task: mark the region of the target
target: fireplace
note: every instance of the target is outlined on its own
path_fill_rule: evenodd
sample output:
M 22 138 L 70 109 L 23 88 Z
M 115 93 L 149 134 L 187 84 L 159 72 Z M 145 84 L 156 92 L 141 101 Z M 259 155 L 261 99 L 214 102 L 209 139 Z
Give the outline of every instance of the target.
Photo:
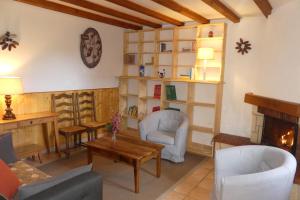
M 296 148 L 298 132 L 298 123 L 295 123 L 281 119 L 279 119 L 266 115 L 264 117 L 264 123 L 263 127 L 262 134 L 261 144 L 266 145 L 278 147 L 284 149 L 288 151 L 294 155 L 296 155 Z
M 245 102 L 253 105 L 253 112 L 251 138 L 251 142 L 266 145 L 278 147 L 288 151 L 293 154 L 296 158 L 298 163 L 300 163 L 300 141 L 299 130 L 300 104 L 266 97 L 255 95 L 251 93 L 247 93 L 245 96 Z

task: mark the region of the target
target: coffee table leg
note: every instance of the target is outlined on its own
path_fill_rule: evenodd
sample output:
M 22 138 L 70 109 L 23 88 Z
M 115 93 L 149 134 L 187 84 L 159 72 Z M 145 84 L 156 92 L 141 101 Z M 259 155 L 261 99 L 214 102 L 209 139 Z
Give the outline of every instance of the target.
M 87 148 L 88 164 L 92 163 L 92 152 L 91 148 Z
M 135 189 L 135 193 L 139 193 L 140 176 L 140 162 L 138 161 L 134 161 L 134 175 Z
M 156 160 L 156 176 L 159 177 L 160 177 L 161 173 L 161 153 L 160 151 L 157 155 Z

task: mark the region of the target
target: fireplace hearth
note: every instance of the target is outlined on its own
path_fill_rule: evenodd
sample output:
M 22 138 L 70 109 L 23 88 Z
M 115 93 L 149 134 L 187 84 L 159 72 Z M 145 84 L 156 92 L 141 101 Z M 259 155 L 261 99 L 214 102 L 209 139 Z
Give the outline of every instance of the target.
M 298 138 L 299 132 L 300 104 L 256 95 L 252 93 L 246 93 L 244 102 L 254 105 L 253 110 L 252 132 L 251 137 L 251 142 L 255 143 L 260 144 L 278 147 L 288 151 L 293 154 L 296 158 L 298 163 L 300 163 L 300 135 Z
M 261 144 L 265 145 L 278 147 L 284 149 L 288 151 L 294 155 L 296 155 L 296 152 L 297 148 L 296 148 L 298 132 L 298 124 L 280 119 L 275 118 L 267 115 L 265 115 L 264 118 L 264 123 L 263 127 L 262 134 Z

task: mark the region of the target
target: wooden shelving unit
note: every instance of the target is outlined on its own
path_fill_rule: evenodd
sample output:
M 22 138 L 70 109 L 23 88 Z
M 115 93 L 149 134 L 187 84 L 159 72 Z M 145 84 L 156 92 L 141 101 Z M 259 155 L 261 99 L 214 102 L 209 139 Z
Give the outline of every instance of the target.
M 119 77 L 120 85 L 120 102 L 119 109 L 123 114 L 125 127 L 136 130 L 138 127 L 138 122 L 143 119 L 146 115 L 152 112 L 152 107 L 158 106 L 162 109 L 169 107 L 173 107 L 178 108 L 187 113 L 190 123 L 188 142 L 188 151 L 209 156 L 213 156 L 211 139 L 220 131 L 221 109 L 223 87 L 225 46 L 226 32 L 226 24 L 217 24 L 195 25 L 170 28 L 151 29 L 145 30 L 124 32 L 124 55 L 131 54 L 136 51 L 136 63 L 132 64 L 124 64 L 123 75 Z M 215 53 L 215 59 L 206 63 L 206 80 L 202 79 L 203 71 L 203 61 L 197 59 L 198 48 L 205 47 L 213 48 Z M 166 100 L 165 85 L 176 85 L 177 100 Z M 127 113 L 128 108 L 133 105 L 138 106 L 138 117 L 129 116 Z M 195 71 L 195 79 L 180 78 L 180 74 L 186 74 L 191 68 Z M 161 98 L 154 98 L 154 85 L 161 85 Z M 145 65 L 145 76 L 140 78 L 138 69 L 140 65 Z M 159 78 L 157 72 L 163 69 L 166 71 L 166 78 Z M 166 50 L 161 53 L 161 43 L 165 43 Z M 209 30 L 214 32 L 214 37 L 208 37 Z

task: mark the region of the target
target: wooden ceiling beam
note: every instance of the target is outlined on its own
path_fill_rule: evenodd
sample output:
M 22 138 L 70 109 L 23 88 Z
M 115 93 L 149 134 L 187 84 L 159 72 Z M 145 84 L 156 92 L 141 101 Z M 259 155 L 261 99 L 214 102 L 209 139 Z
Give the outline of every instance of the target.
M 254 0 L 254 1 L 259 8 L 265 16 L 267 19 L 268 17 L 272 12 L 272 7 L 269 1 L 267 0 Z
M 63 13 L 71 15 L 88 19 L 108 24 L 128 29 L 138 30 L 142 29 L 142 26 L 140 26 L 132 24 L 122 21 L 107 17 L 99 15 L 85 11 L 67 6 L 45 0 L 16 0 L 16 1 L 24 3 L 43 8 Z
M 161 24 L 155 23 L 144 19 L 127 14 L 110 8 L 85 0 L 60 0 L 60 1 L 72 4 L 78 6 L 95 11 L 99 12 L 116 17 L 130 21 L 140 24 L 148 26 L 154 28 L 161 28 Z
M 209 20 L 195 12 L 191 10 L 186 7 L 185 7 L 180 4 L 179 4 L 173 0 L 151 0 L 159 4 L 175 11 L 200 23 L 204 24 L 209 23 Z
M 182 22 L 173 18 L 167 16 L 140 5 L 128 0 L 105 0 L 107 1 L 118 5 L 135 11 L 151 17 L 156 18 L 163 21 L 177 26 L 181 26 L 184 25 L 184 22 Z
M 225 16 L 225 17 L 235 23 L 241 22 L 240 21 L 240 17 L 234 13 L 234 12 L 221 2 L 218 0 L 201 0 L 205 3 L 217 11 L 221 14 Z

